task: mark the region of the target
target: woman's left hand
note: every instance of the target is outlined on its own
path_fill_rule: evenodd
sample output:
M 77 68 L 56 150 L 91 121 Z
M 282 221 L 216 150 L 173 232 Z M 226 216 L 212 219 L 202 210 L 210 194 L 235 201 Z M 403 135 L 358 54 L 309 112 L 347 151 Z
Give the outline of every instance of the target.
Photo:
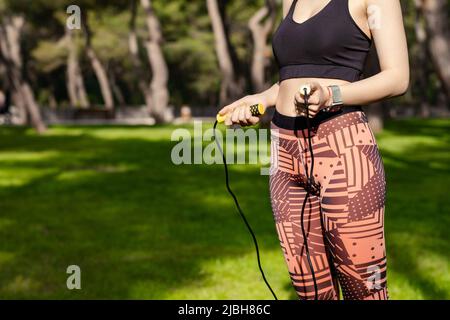
M 316 116 L 318 112 L 322 109 L 327 108 L 331 105 L 331 100 L 332 98 L 329 91 L 327 87 L 321 86 L 318 82 L 309 83 L 311 90 L 308 101 L 309 109 L 308 107 L 309 113 L 309 118 L 312 118 Z M 297 108 L 299 116 L 306 116 L 305 99 L 304 101 L 303 91 L 301 94 L 300 91 L 295 94 L 295 104 Z

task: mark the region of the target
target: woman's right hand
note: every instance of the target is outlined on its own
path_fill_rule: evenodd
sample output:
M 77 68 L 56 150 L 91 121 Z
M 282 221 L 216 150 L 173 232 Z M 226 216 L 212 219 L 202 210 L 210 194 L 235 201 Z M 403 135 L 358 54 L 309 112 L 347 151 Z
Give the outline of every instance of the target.
M 260 120 L 260 118 L 252 115 L 249 107 L 256 104 L 261 104 L 266 105 L 266 100 L 264 96 L 260 94 L 256 94 L 252 95 L 248 95 L 222 108 L 218 113 L 222 116 L 226 116 L 225 125 L 229 126 L 233 124 L 238 124 L 242 126 L 249 126 L 257 124 Z

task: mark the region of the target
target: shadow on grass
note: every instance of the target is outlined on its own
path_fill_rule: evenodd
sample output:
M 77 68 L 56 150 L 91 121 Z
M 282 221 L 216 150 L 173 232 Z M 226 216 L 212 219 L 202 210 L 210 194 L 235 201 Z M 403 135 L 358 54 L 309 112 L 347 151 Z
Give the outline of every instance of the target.
M 2 161 L 2 171 L 36 170 L 44 173 L 18 186 L 0 187 L 2 221 L 6 221 L 9 227 L 1 228 L 1 251 L 11 253 L 9 260 L 0 261 L 0 295 L 6 298 L 75 298 L 131 298 L 134 294 L 133 283 L 146 283 L 146 298 L 164 298 L 166 291 L 195 282 L 202 283 L 201 262 L 218 257 L 234 256 L 252 253 L 252 243 L 224 189 L 222 166 L 174 166 L 169 155 L 174 142 L 133 139 L 104 140 L 84 134 L 73 136 L 57 135 L 37 137 L 25 135 L 23 130 L 3 130 L 2 136 L 11 138 L 10 143 L 2 144 L 1 151 L 16 152 L 53 152 L 51 158 Z M 257 167 L 233 175 L 233 187 L 240 198 L 243 207 L 248 209 L 248 215 L 264 247 L 274 248 L 278 245 L 269 205 L 266 177 L 259 176 Z M 65 270 L 70 263 L 82 266 L 84 288 L 78 293 L 65 289 L 66 275 Z M 244 192 L 249 186 L 247 181 L 251 181 L 253 193 Z
M 222 165 L 174 166 L 170 159 L 170 151 L 175 142 L 169 142 L 170 132 L 160 139 L 150 140 L 134 136 L 105 139 L 93 132 L 116 129 L 151 134 L 166 127 L 144 128 L 116 127 L 70 127 L 47 136 L 38 137 L 21 128 L 0 128 L 0 152 L 21 153 L 35 152 L 36 156 L 0 159 L 1 170 L 25 178 L 14 185 L 0 183 L 0 297 L 5 298 L 103 298 L 127 299 L 138 296 L 153 299 L 165 299 L 172 291 L 185 286 L 201 286 L 206 277 L 201 263 L 211 260 L 254 253 L 252 243 L 224 187 Z M 383 150 L 383 145 L 389 145 L 389 137 L 379 139 L 388 179 L 388 195 L 386 211 L 386 229 L 389 269 L 409 279 L 412 286 L 428 298 L 449 298 L 450 288 L 437 285 L 432 273 L 424 272 L 421 262 L 422 257 L 432 254 L 444 257 L 447 261 L 450 247 L 447 232 L 449 219 L 442 214 L 449 212 L 448 187 L 449 173 L 448 156 L 433 157 L 449 146 L 448 123 L 434 125 L 429 121 L 419 130 L 415 121 L 389 123 L 388 132 L 397 136 L 421 135 L 441 140 L 437 146 L 411 144 L 400 154 Z M 264 249 L 279 250 L 268 196 L 267 177 L 260 176 L 258 167 L 248 165 L 245 170 L 232 170 L 232 185 Z M 81 265 L 83 272 L 83 291 L 69 292 L 65 286 L 67 275 L 65 271 L 69 264 Z M 286 274 L 285 290 L 290 292 L 290 298 L 296 299 Z M 26 176 L 29 171 L 35 172 L 31 178 Z M 430 168 L 430 159 L 437 165 Z
M 450 299 L 450 283 L 444 282 L 450 261 L 450 240 L 448 234 L 448 229 L 450 225 L 450 202 L 448 197 L 450 174 L 450 120 L 415 120 L 393 121 L 387 124 L 387 134 L 402 138 L 408 147 L 401 152 L 386 151 L 383 146 L 389 146 L 389 138 L 383 139 L 383 133 L 379 140 L 381 148 L 381 153 L 386 166 L 387 188 L 386 217 L 385 215 L 388 256 L 388 265 L 391 270 L 407 279 L 411 287 L 421 292 L 423 297 L 427 299 Z M 427 268 L 426 260 L 439 255 L 445 262 L 444 266 L 434 262 L 436 269 Z M 408 143 L 408 138 L 434 137 L 432 144 L 422 143 Z

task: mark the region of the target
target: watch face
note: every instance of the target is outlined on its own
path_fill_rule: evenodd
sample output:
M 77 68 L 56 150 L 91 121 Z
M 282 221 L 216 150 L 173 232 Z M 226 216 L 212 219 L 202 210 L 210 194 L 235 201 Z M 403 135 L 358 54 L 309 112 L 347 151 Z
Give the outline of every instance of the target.
M 332 93 L 332 99 L 333 101 L 332 106 L 342 105 L 342 101 L 341 92 L 339 86 L 330 86 Z

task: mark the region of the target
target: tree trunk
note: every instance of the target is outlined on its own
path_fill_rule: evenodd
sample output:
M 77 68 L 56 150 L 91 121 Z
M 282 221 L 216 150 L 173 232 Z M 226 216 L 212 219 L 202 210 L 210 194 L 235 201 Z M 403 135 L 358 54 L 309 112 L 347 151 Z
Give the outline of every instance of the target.
M 31 123 L 38 133 L 42 133 L 47 129 L 42 119 L 39 108 L 35 100 L 31 87 L 27 81 L 22 75 L 23 71 L 23 66 L 21 58 L 20 37 L 24 22 L 24 18 L 20 16 L 15 16 L 11 17 L 4 17 L 3 19 L 4 25 L 0 26 L 0 52 L 1 60 L 5 66 L 8 84 L 10 88 L 13 92 L 12 96 L 15 104 L 20 108 L 25 109 Z
M 26 106 L 21 93 L 18 91 L 14 90 L 12 94 L 12 100 L 13 104 L 17 109 L 18 112 L 14 115 L 15 120 L 14 124 L 23 125 L 27 125 L 28 123 L 28 118 L 29 118 Z
M 222 78 L 220 94 L 220 103 L 223 105 L 234 100 L 239 97 L 242 93 L 241 87 L 236 78 L 236 75 L 233 64 L 225 30 L 224 21 L 223 21 L 217 0 L 207 0 L 207 7 L 210 18 L 215 39 L 215 47 L 218 60 L 222 75 Z
M 110 82 L 112 87 L 113 93 L 118 103 L 123 106 L 126 104 L 125 99 L 121 90 L 121 89 L 117 83 L 115 74 L 113 68 L 111 68 L 108 73 Z
M 428 39 L 429 52 L 437 74 L 441 82 L 447 97 L 447 101 L 450 101 L 450 69 L 449 65 L 450 57 L 450 29 L 448 19 L 448 12 L 449 12 L 447 0 L 421 0 L 415 3 L 421 10 L 426 22 L 426 27 Z
M 32 122 L 39 133 L 45 132 L 46 128 L 46 127 L 42 121 L 40 111 L 35 99 L 34 94 L 28 82 L 22 81 L 22 91 L 25 101 L 25 102 L 28 107 L 28 113 L 30 117 L 31 122 Z
M 80 106 L 82 107 L 89 108 L 90 104 L 82 75 L 81 68 L 78 67 L 78 71 L 76 74 L 75 83 L 76 83 L 78 98 L 80 102 Z
M 416 7 L 414 29 L 416 38 L 415 49 L 416 54 L 413 56 L 415 60 L 415 65 L 422 66 L 415 70 L 416 75 L 414 80 L 415 82 L 414 84 L 417 89 L 422 92 L 426 92 L 428 84 L 429 76 L 428 78 L 427 44 L 427 33 L 425 29 L 421 13 L 420 12 L 420 2 L 423 0 L 415 0 L 415 9 Z M 430 105 L 426 96 L 427 95 L 420 95 L 418 98 L 420 99 L 417 104 L 416 109 L 417 107 L 416 114 L 422 117 L 428 117 L 430 114 Z
M 137 0 L 132 0 L 131 5 L 131 13 L 129 39 L 129 49 L 134 70 L 138 83 L 138 87 L 142 94 L 144 98 L 149 113 L 152 109 L 152 102 L 150 89 L 145 80 L 145 76 L 143 71 L 142 64 L 141 60 L 139 56 L 139 46 L 136 31 L 137 2 Z
M 73 38 L 73 31 L 67 28 L 66 29 L 66 35 L 68 52 L 67 63 L 67 88 L 71 105 L 74 106 L 79 106 L 83 108 L 89 108 L 89 102 L 87 96 L 81 71 L 79 64 L 77 48 L 75 42 Z
M 85 30 L 86 53 L 98 81 L 106 109 L 110 110 L 114 109 L 114 102 L 111 87 L 108 80 L 107 73 L 91 44 L 91 32 L 88 24 L 87 15 L 86 11 L 82 16 L 81 20 L 83 24 L 84 32 Z
M 56 110 L 58 106 L 58 102 L 54 93 L 55 91 L 54 87 L 52 86 L 50 91 L 49 94 L 48 100 L 48 104 L 51 109 Z
M 151 104 L 152 108 L 151 112 L 157 122 L 167 122 L 171 120 L 168 107 L 169 99 L 168 83 L 169 73 L 168 69 L 161 46 L 163 40 L 159 21 L 153 9 L 151 0 L 141 0 L 141 5 L 145 12 L 146 21 L 149 37 L 146 43 L 146 46 L 148 57 L 152 72 L 152 79 L 150 84 Z
M 265 69 L 268 64 L 267 49 L 267 39 L 274 25 L 276 16 L 275 13 L 273 0 L 271 0 L 266 2 L 265 6 L 261 8 L 253 15 L 249 21 L 248 26 L 252 34 L 254 43 L 252 64 L 251 67 L 251 79 L 254 92 L 260 92 L 268 88 L 265 79 Z M 266 18 L 265 22 L 262 21 Z

